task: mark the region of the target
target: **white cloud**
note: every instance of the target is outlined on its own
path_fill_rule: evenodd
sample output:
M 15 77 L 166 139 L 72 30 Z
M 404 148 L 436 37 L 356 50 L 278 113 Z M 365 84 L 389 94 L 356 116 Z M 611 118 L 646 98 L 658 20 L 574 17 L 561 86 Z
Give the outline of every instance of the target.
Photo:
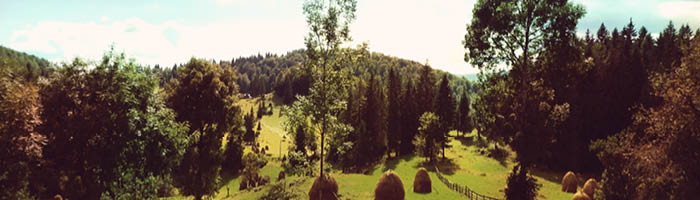
M 99 59 L 104 52 L 113 43 L 118 51 L 124 50 L 129 56 L 135 58 L 138 62 L 151 65 L 158 64 L 166 66 L 187 61 L 192 56 L 210 59 L 226 60 L 243 55 L 248 55 L 267 52 L 280 53 L 303 47 L 304 21 L 281 20 L 271 21 L 255 21 L 216 23 L 198 26 L 184 25 L 174 21 L 170 21 L 159 24 L 151 24 L 137 18 L 122 20 L 115 20 L 105 24 L 98 24 L 93 22 L 83 23 L 78 23 L 55 21 L 47 21 L 13 32 L 9 46 L 22 51 L 31 51 L 52 54 L 58 54 L 59 60 L 67 61 L 77 56 L 90 59 Z
M 109 22 L 111 19 L 109 17 L 105 16 L 101 16 L 100 19 L 101 22 Z
M 659 13 L 662 17 L 667 18 L 673 20 L 675 24 L 688 24 L 692 27 L 700 27 L 700 2 L 694 1 L 671 1 L 669 2 L 661 2 L 657 7 Z
M 427 59 L 432 67 L 458 74 L 476 73 L 477 69 L 471 67 L 463 60 L 465 51 L 461 43 L 466 32 L 466 24 L 471 21 L 471 13 L 475 0 L 465 1 L 454 0 L 444 1 L 393 0 L 386 1 L 371 1 L 371 5 L 366 1 L 358 2 L 357 20 L 351 28 L 351 33 L 356 44 L 367 41 L 371 50 L 424 63 Z
M 269 52 L 281 54 L 294 49 L 303 48 L 303 38 L 307 32 L 306 23 L 299 10 L 298 15 L 274 17 L 270 19 L 262 19 L 216 22 L 192 25 L 174 21 L 153 24 L 138 18 L 125 19 L 99 19 L 98 23 L 92 22 L 82 23 L 58 21 L 45 21 L 14 31 L 8 46 L 15 49 L 56 55 L 63 60 L 69 60 L 76 56 L 98 60 L 104 52 L 113 42 L 118 50 L 125 50 L 128 55 L 145 64 L 160 64 L 166 66 L 185 62 L 192 56 L 218 60 Z M 357 19 L 350 28 L 354 41 L 351 45 L 368 42 L 370 50 L 421 62 L 428 60 L 432 67 L 458 74 L 475 73 L 476 69 L 470 67 L 463 59 L 465 51 L 461 42 L 466 32 L 466 24 L 471 21 L 471 13 L 475 0 L 462 1 L 454 0 L 436 2 L 417 0 L 389 0 L 385 1 L 362 1 L 358 3 Z M 214 0 L 217 4 L 246 4 L 248 0 Z

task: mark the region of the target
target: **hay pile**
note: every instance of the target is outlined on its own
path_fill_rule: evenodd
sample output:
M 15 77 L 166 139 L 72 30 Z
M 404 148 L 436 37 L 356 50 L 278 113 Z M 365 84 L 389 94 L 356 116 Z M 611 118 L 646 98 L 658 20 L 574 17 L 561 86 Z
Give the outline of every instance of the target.
M 576 193 L 577 189 L 577 180 L 576 175 L 572 172 L 570 171 L 565 174 L 565 175 L 562 179 L 561 186 L 562 184 L 562 191 L 565 192 L 572 193 Z
M 380 178 L 375 188 L 374 192 L 375 196 L 375 200 L 404 200 L 404 196 L 405 194 L 402 182 L 400 178 L 397 174 L 390 170 L 386 171 Z
M 329 175 L 329 173 L 324 173 L 323 177 L 320 176 L 315 179 L 309 192 L 309 200 L 337 200 L 338 186 L 334 178 Z
M 413 184 L 414 188 L 413 191 L 417 193 L 431 193 L 431 182 L 430 177 L 426 169 L 424 168 L 420 168 L 416 174 L 414 178 L 414 182 Z
M 585 183 L 583 187 L 583 193 L 587 194 L 592 200 L 594 197 L 595 190 L 598 188 L 598 185 L 596 180 L 592 178 L 589 178 Z
M 576 193 L 572 198 L 572 200 L 592 200 L 587 194 L 580 192 Z

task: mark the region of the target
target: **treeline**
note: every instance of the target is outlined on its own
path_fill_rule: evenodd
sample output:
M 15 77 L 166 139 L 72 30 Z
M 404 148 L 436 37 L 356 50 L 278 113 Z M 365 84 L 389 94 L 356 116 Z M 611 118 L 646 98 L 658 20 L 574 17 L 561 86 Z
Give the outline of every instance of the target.
M 698 188 L 697 165 L 700 161 L 698 154 L 700 139 L 697 107 L 699 103 L 697 49 L 700 42 L 700 30 L 694 32 L 687 24 L 677 29 L 672 22 L 655 38 L 645 27 L 637 29 L 632 20 L 624 27 L 609 29 L 603 23 L 595 33 L 588 29 L 583 39 L 575 35 L 576 23 L 585 13 L 583 7 L 565 1 L 543 2 L 516 1 L 512 3 L 484 0 L 475 5 L 473 21 L 468 25 L 464 43 L 467 50 L 465 59 L 482 70 L 474 104 L 476 128 L 490 139 L 511 146 L 517 153 L 522 178 L 513 180 L 523 180 L 530 168 L 538 167 L 569 171 L 602 173 L 602 193 L 595 198 L 614 199 L 628 199 L 649 198 L 657 199 L 692 198 L 693 188 Z M 526 190 L 536 190 L 535 183 L 519 183 Z M 502 69 L 495 66 L 505 62 L 510 68 Z
M 177 75 L 161 88 L 159 81 L 159 74 L 151 68 L 141 66 L 125 58 L 124 54 L 116 54 L 110 51 L 98 62 L 89 62 L 77 59 L 52 69 L 53 73 L 37 79 L 13 75 L 14 71 L 4 70 L 0 75 L 0 162 L 0 199 L 47 199 L 64 197 L 70 199 L 152 199 L 173 194 L 174 188 L 178 188 L 181 195 L 192 195 L 197 199 L 215 193 L 219 188 L 221 174 L 236 174 L 243 166 L 243 115 L 238 105 L 238 90 L 235 70 L 195 58 L 177 69 Z M 16 69 L 18 61 L 11 64 L 2 63 L 2 69 Z
M 40 76 L 47 76 L 51 73 L 52 65 L 50 62 L 45 59 L 34 56 L 23 52 L 19 52 L 5 47 L 0 45 L 0 62 L 3 66 L 0 70 L 7 70 L 11 76 L 22 76 L 28 79 L 33 79 Z
M 446 73 L 434 70 L 430 66 L 413 63 L 405 65 L 383 61 L 381 58 L 391 58 L 377 54 L 370 54 L 365 45 L 357 49 L 344 49 L 337 60 L 355 60 L 355 62 L 342 62 L 350 66 L 345 67 L 351 78 L 342 82 L 347 92 L 340 96 L 345 108 L 337 113 L 338 127 L 334 127 L 328 140 L 327 153 L 324 157 L 334 168 L 349 172 L 362 172 L 373 167 L 377 162 L 384 158 L 390 159 L 394 157 L 422 152 L 427 152 L 421 155 L 433 160 L 441 150 L 444 154 L 444 146 L 449 142 L 448 131 L 456 129 L 466 132 L 472 130 L 468 99 L 472 91 L 467 81 Z M 281 111 L 290 119 L 285 124 L 285 129 L 292 135 L 294 148 L 289 152 L 285 169 L 292 173 L 313 174 L 307 170 L 320 158 L 316 135 L 317 130 L 302 113 L 314 110 L 295 103 Z M 438 128 L 425 134 L 428 141 L 420 144 L 414 142 L 419 136 L 419 120 L 424 113 L 435 113 L 435 124 L 439 124 Z M 302 101 L 312 101 L 306 98 Z
M 231 67 L 239 73 L 236 82 L 240 88 L 240 93 L 246 93 L 256 97 L 272 92 L 286 104 L 296 101 L 296 95 L 307 95 L 311 82 L 308 72 L 301 69 L 305 61 L 305 56 L 303 48 L 280 55 L 268 53 L 235 58 L 229 60 L 211 61 L 225 67 Z M 387 77 L 389 69 L 394 68 L 401 77 L 405 80 L 417 78 L 423 65 L 418 62 L 386 55 L 376 52 L 367 52 L 369 59 L 361 65 L 352 65 L 349 74 L 353 77 L 357 77 L 367 81 L 373 76 L 381 77 Z M 454 95 L 458 95 L 465 91 L 469 93 L 475 89 L 465 77 L 459 77 L 437 69 L 434 76 L 439 77 L 447 74 L 450 81 L 450 86 Z M 152 73 L 159 74 L 162 86 L 176 75 L 177 68 L 183 64 L 176 64 L 169 68 L 162 68 L 159 64 L 151 68 Z M 351 48 L 347 49 L 355 54 L 359 53 L 356 49 Z M 386 84 L 383 78 L 378 83 Z

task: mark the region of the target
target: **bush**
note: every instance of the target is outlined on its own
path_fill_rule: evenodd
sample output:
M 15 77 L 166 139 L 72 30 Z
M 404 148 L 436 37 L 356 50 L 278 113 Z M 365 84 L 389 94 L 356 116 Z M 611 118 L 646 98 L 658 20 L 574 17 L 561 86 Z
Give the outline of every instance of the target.
M 536 198 L 537 192 L 541 186 L 541 184 L 537 184 L 536 180 L 532 176 L 528 174 L 527 170 L 519 165 L 515 165 L 512 172 L 507 179 L 507 187 L 505 190 L 506 200 L 531 200 Z
M 259 199 L 264 200 L 284 200 L 295 199 L 298 195 L 291 190 L 287 188 L 286 187 L 286 182 L 282 181 L 272 185 L 266 194 Z

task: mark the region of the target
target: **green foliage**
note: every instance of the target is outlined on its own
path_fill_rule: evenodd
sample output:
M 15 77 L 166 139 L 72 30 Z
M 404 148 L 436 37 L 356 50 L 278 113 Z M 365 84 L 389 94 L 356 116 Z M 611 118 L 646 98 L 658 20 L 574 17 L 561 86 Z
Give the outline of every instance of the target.
M 234 70 L 227 68 L 222 68 L 205 60 L 192 58 L 184 67 L 179 68 L 177 79 L 171 82 L 168 93 L 168 103 L 177 114 L 177 121 L 190 124 L 190 141 L 181 164 L 177 168 L 174 179 L 182 194 L 195 196 L 195 199 L 200 199 L 205 195 L 210 195 L 217 191 L 218 177 L 223 159 L 223 154 L 221 146 L 224 133 L 235 134 L 242 125 L 241 110 L 237 103 L 238 88 L 235 82 Z
M 472 121 L 472 118 L 469 116 L 472 115 L 470 106 L 471 108 L 470 97 L 466 95 L 468 94 L 464 90 L 461 95 L 458 107 L 457 116 L 457 120 L 456 124 L 457 126 L 457 130 L 463 133 L 463 134 L 466 133 L 470 132 L 474 129 Z M 480 134 L 479 132 L 479 136 L 480 138 Z
M 395 152 L 398 156 L 400 152 L 399 146 L 402 141 L 401 139 L 402 135 L 406 131 L 404 127 L 406 125 L 402 121 L 402 115 L 407 114 L 406 111 L 401 110 L 402 103 L 407 103 L 401 101 L 403 97 L 402 84 L 401 76 L 399 76 L 394 68 L 390 68 L 388 76 L 388 83 L 386 84 L 387 98 L 387 119 L 386 117 L 387 125 L 387 149 L 389 156 L 391 152 Z
M 427 112 L 420 116 L 419 121 L 420 125 L 418 129 L 419 134 L 417 136 L 414 141 L 416 148 L 417 153 L 422 157 L 426 157 L 432 162 L 438 153 L 438 149 L 441 144 L 437 139 L 438 135 L 443 134 L 443 128 L 441 127 L 440 118 L 432 112 Z
M 604 140 L 597 141 L 591 145 L 591 149 L 598 152 L 598 156 L 605 168 L 601 186 L 602 196 L 607 199 L 625 198 L 630 199 L 642 198 L 653 199 L 686 199 L 693 198 L 697 193 L 696 189 L 700 184 L 698 177 L 697 167 L 700 163 L 700 157 L 697 152 L 700 145 L 700 108 L 700 75 L 700 37 L 696 36 L 690 45 L 679 67 L 669 72 L 652 77 L 653 94 L 662 99 L 662 103 L 658 107 L 644 108 L 638 111 L 633 117 L 634 122 L 623 131 Z
M 8 74 L 2 74 L 2 76 L 9 76 L 20 77 L 24 78 L 29 81 L 35 81 L 37 77 L 41 76 L 44 77 L 48 77 L 54 70 L 54 66 L 50 62 L 45 59 L 34 56 L 23 52 L 19 52 L 5 47 L 0 45 L 0 69 L 7 70 Z
M 43 178 L 48 184 L 47 190 L 59 193 L 68 198 L 85 199 L 98 199 L 102 196 L 108 195 L 114 197 L 119 196 L 118 192 L 130 188 L 150 188 L 155 177 L 170 173 L 172 168 L 178 164 L 188 138 L 183 134 L 187 129 L 186 125 L 174 122 L 175 116 L 158 94 L 157 79 L 147 75 L 141 67 L 125 59 L 124 54 L 115 54 L 110 50 L 94 68 L 88 69 L 89 64 L 77 59 L 69 64 L 65 64 L 48 82 L 42 85 L 39 91 L 43 109 L 40 129 L 46 136 L 48 141 L 43 151 L 46 162 L 45 168 L 52 176 Z M 136 193 L 138 199 L 155 195 L 156 190 L 145 190 L 141 193 Z
M 271 186 L 266 194 L 259 199 L 264 200 L 288 200 L 297 198 L 298 194 L 295 193 L 288 189 L 286 185 L 287 183 L 286 181 L 282 181 L 271 185 Z
M 313 176 L 314 172 L 313 168 L 318 159 L 309 159 L 305 153 L 298 151 L 289 151 L 286 157 L 286 161 L 282 163 L 282 167 L 288 175 L 298 175 Z
M 417 97 L 416 97 L 418 109 L 418 116 L 426 112 L 434 112 L 435 105 L 436 89 L 435 90 L 436 85 L 435 76 L 434 72 L 431 67 L 426 64 L 422 67 L 418 81 L 417 86 Z
M 456 110 L 455 101 L 449 86 L 449 80 L 447 75 L 444 75 L 439 85 L 435 105 L 435 114 L 439 117 L 442 129 L 441 134 L 436 137 L 437 141 L 441 144 L 443 152 L 443 160 L 445 157 L 445 146 L 449 141 L 448 132 L 454 128 L 455 120 L 455 112 Z
M 226 144 L 226 148 L 224 152 L 224 160 L 222 164 L 222 172 L 228 172 L 231 174 L 236 174 L 239 170 L 243 168 L 243 164 L 242 159 L 244 151 L 243 140 L 241 137 L 242 133 L 240 133 L 240 130 L 233 130 L 233 132 L 228 135 Z
M 560 84 L 554 75 L 549 77 L 547 73 L 556 71 L 560 68 L 568 69 L 574 60 L 564 56 L 579 54 L 574 46 L 576 22 L 584 15 L 583 7 L 564 1 L 539 1 L 517 0 L 507 1 L 479 0 L 474 7 L 472 21 L 467 27 L 467 33 L 463 42 L 466 49 L 465 60 L 478 68 L 484 73 L 493 73 L 501 63 L 511 67 L 502 79 L 503 83 L 495 92 L 504 94 L 498 95 L 509 99 L 498 99 L 506 104 L 493 106 L 477 105 L 476 111 L 481 112 L 489 109 L 493 114 L 478 122 L 483 129 L 484 122 L 495 122 L 502 119 L 507 129 L 512 129 L 514 134 L 511 145 L 518 154 L 518 159 L 525 166 L 544 160 L 548 154 L 543 154 L 551 141 L 562 116 L 568 115 L 568 103 L 555 100 L 555 91 L 552 87 Z M 477 99 L 477 104 L 502 104 L 498 102 L 488 102 Z
M 505 195 L 507 200 L 532 200 L 536 198 L 538 190 L 543 186 L 537 183 L 537 180 L 528 173 L 528 170 L 519 165 L 514 166 L 512 171 L 509 175 L 507 179 L 507 187 L 505 190 Z
M 0 193 L 0 199 L 29 199 L 29 183 L 30 173 L 33 163 L 41 157 L 41 146 L 45 139 L 36 133 L 36 128 L 39 124 L 39 111 L 40 107 L 37 88 L 34 84 L 16 80 L 20 77 L 12 78 L 0 74 L 0 157 L 4 158 L 0 160 L 0 188 L 4 188 Z
M 257 136 L 255 130 L 254 131 L 256 119 L 252 106 L 251 109 L 249 113 L 244 116 L 244 122 L 245 132 L 243 136 L 243 140 L 249 145 L 255 145 L 256 140 Z
M 313 132 L 319 131 L 321 138 L 321 176 L 323 172 L 323 155 L 325 147 L 324 142 L 326 133 L 339 134 L 347 133 L 350 128 L 338 120 L 338 115 L 346 109 L 345 98 L 347 94 L 347 66 L 343 59 L 343 53 L 340 48 L 341 44 L 351 40 L 349 33 L 349 24 L 355 19 L 356 1 L 352 0 L 337 0 L 333 1 L 317 0 L 307 0 L 303 6 L 303 11 L 310 29 L 308 35 L 305 39 L 306 51 L 306 58 L 303 69 L 309 73 L 311 78 L 311 86 L 308 96 L 299 98 L 301 102 L 307 105 L 296 104 L 302 112 L 303 116 L 307 117 L 312 122 Z M 301 100 L 301 98 L 308 98 L 308 100 Z
M 405 93 L 401 99 L 402 102 L 401 107 L 402 113 L 401 118 L 402 126 L 404 126 L 404 132 L 402 132 L 400 144 L 400 151 L 401 155 L 406 155 L 412 153 L 414 150 L 413 140 L 418 133 L 419 122 L 419 118 L 422 113 L 419 113 L 419 106 L 417 103 L 417 90 L 414 86 L 413 81 L 409 79 L 406 84 L 405 89 Z
M 506 81 L 507 77 L 505 73 L 495 73 L 487 74 L 479 73 L 480 80 L 477 85 L 477 92 L 474 104 L 474 117 L 473 121 L 479 135 L 483 134 L 496 145 L 509 143 L 515 132 L 512 115 L 506 115 L 513 112 L 512 107 L 514 99 L 512 96 L 512 91 L 506 87 Z

